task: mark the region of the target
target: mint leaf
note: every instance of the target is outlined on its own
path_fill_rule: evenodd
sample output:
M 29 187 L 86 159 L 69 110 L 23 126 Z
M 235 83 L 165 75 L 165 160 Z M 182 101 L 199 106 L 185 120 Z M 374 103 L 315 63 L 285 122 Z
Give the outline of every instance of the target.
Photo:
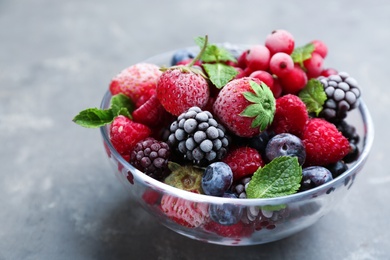
M 112 122 L 114 118 L 114 116 L 113 112 L 111 108 L 106 110 L 95 108 L 89 108 L 87 109 L 82 111 L 77 115 L 74 117 L 73 122 L 81 126 L 89 128 L 96 128 L 108 124 Z
M 274 159 L 263 167 L 258 169 L 254 174 L 246 190 L 248 198 L 273 198 L 293 194 L 298 191 L 302 177 L 302 169 L 298 162 L 297 157 L 287 156 L 282 156 Z
M 310 79 L 305 87 L 299 93 L 299 97 L 305 104 L 309 113 L 315 113 L 317 117 L 318 115 L 322 110 L 327 97 L 322 84 L 319 80 L 315 79 Z
M 81 126 L 89 128 L 96 128 L 112 123 L 115 117 L 122 115 L 129 117 L 131 120 L 131 114 L 134 109 L 134 105 L 131 99 L 125 95 L 120 93 L 121 94 L 114 95 L 111 99 L 110 104 L 110 108 L 106 109 L 93 108 L 89 108 L 82 111 L 77 115 L 76 115 L 72 121 Z
M 298 63 L 301 67 L 303 69 L 305 69 L 304 66 L 303 62 L 306 60 L 311 58 L 311 55 L 315 49 L 314 44 L 310 43 L 301 47 L 295 48 L 292 54 L 291 55 L 292 60 L 293 58 L 294 63 Z
M 211 82 L 219 89 L 223 87 L 224 86 L 238 74 L 237 70 L 232 67 L 222 63 L 218 63 L 210 64 L 204 63 L 203 66 Z
M 240 115 L 247 117 L 254 117 L 251 126 L 253 128 L 259 127 L 262 132 L 266 127 L 272 123 L 274 116 L 276 108 L 276 102 L 273 94 L 269 87 L 263 83 L 260 85 L 253 81 L 250 81 L 251 89 L 252 87 L 253 92 L 248 91 L 243 93 L 244 98 L 253 104 L 248 105 Z
M 205 63 L 222 63 L 227 61 L 231 61 L 236 62 L 236 60 L 232 53 L 223 47 L 220 47 L 216 45 L 210 44 L 208 44 L 203 54 L 202 54 L 200 59 Z M 201 48 L 204 46 L 205 42 L 205 37 L 198 37 L 196 38 L 195 39 L 195 43 Z
M 131 115 L 134 109 L 134 105 L 131 99 L 125 95 L 121 93 L 118 94 L 113 96 L 111 100 L 110 108 L 111 108 L 113 113 L 115 116 L 122 115 L 132 118 Z

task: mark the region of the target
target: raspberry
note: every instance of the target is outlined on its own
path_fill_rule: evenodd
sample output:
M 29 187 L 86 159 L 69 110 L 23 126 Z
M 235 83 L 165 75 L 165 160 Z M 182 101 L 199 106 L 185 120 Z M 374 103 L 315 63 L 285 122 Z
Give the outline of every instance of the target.
M 351 77 L 345 72 L 341 72 L 336 75 L 332 75 L 326 78 L 322 77 L 321 76 L 320 81 L 324 87 L 325 92 L 327 96 L 327 99 L 320 114 L 320 116 L 331 122 L 336 122 L 342 120 L 347 117 L 347 112 L 357 107 L 361 93 L 358 85 L 355 79 Z
M 116 117 L 111 125 L 110 130 L 110 140 L 116 150 L 123 156 L 129 156 L 132 150 L 135 146 L 137 142 L 146 138 L 151 134 L 151 129 L 143 124 L 137 123 L 124 116 L 120 115 L 120 116 Z
M 309 117 L 307 111 L 306 106 L 302 100 L 297 96 L 290 94 L 286 95 L 276 99 L 276 110 L 271 128 L 276 134 L 285 133 L 290 133 L 299 137 L 301 137 Z
M 347 138 L 342 135 L 342 133 L 337 130 L 336 126 L 329 122 L 323 119 L 319 118 L 314 118 L 309 120 L 307 124 L 304 132 L 302 138 L 304 144 L 306 149 L 306 158 L 305 165 L 308 166 L 316 165 L 319 166 L 325 166 L 332 163 L 335 163 L 340 160 L 350 152 L 350 146 Z
M 241 238 L 248 237 L 253 233 L 253 229 L 248 225 L 246 225 L 242 222 L 241 221 L 235 224 L 231 225 L 223 225 L 213 221 L 209 221 L 211 222 L 206 223 L 204 227 L 204 229 L 208 231 L 216 234 L 223 237 L 234 238 Z
M 207 111 L 203 111 L 198 107 L 192 107 L 178 117 L 177 120 L 172 123 L 170 127 L 170 134 L 167 141 L 170 146 L 175 148 L 178 152 L 184 156 L 186 160 L 192 161 L 196 164 L 200 165 L 218 160 L 220 160 L 226 153 L 229 142 L 227 137 L 225 134 L 225 128 L 214 119 L 211 113 Z
M 168 161 L 170 154 L 170 150 L 169 146 L 165 142 L 159 141 L 153 138 L 149 137 L 137 143 L 131 153 L 130 162 L 132 164 L 138 169 L 148 175 L 158 180 L 162 180 L 165 176 L 167 171 L 167 167 Z
M 168 112 L 163 107 L 158 99 L 156 94 L 155 94 L 149 98 L 144 104 L 140 106 L 135 110 L 132 112 L 133 120 L 136 122 L 144 124 L 152 128 L 157 127 L 163 124 L 169 117 L 170 116 Z
M 245 177 L 250 176 L 260 167 L 264 166 L 264 162 L 260 154 L 256 149 L 248 147 L 240 147 L 230 151 L 222 161 L 229 165 L 232 170 L 233 174 L 233 181 L 235 182 Z

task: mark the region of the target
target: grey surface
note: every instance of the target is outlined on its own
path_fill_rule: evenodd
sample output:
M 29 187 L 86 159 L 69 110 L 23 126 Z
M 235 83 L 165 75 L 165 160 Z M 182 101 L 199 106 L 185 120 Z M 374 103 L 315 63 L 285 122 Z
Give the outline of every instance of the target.
M 389 219 L 390 215 L 390 184 L 388 150 L 390 143 L 387 132 L 389 127 L 389 113 L 390 5 L 388 1 L 265 1 L 102 1 L 0 0 L 0 259 L 229 259 L 389 259 L 390 251 Z M 269 32 L 279 28 L 287 29 L 294 35 L 298 45 L 302 45 L 313 39 L 322 39 L 329 47 L 329 55 L 324 64 L 348 72 L 357 79 L 362 87 L 364 100 L 371 110 L 376 129 L 376 138 L 370 158 L 349 195 L 330 213 L 313 226 L 287 239 L 266 245 L 239 247 L 226 247 L 201 243 L 181 236 L 155 223 L 129 196 L 115 177 L 106 159 L 98 130 L 85 129 L 72 123 L 71 118 L 84 108 L 98 106 L 111 78 L 124 68 L 158 53 L 193 44 L 193 37 L 208 34 L 211 42 L 262 43 Z

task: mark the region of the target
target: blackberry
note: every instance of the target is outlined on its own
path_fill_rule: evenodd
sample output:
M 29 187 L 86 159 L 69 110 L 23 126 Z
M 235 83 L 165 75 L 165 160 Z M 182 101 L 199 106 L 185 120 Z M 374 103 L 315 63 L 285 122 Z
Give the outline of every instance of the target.
M 333 179 L 338 177 L 339 176 L 347 170 L 348 170 L 348 167 L 346 163 L 342 161 L 338 161 L 338 162 L 328 165 L 326 167 L 332 174 Z
M 246 224 L 252 224 L 257 232 L 258 231 L 264 229 L 273 229 L 277 227 L 277 225 L 287 220 L 289 216 L 289 209 L 285 208 L 278 210 L 268 210 L 255 206 L 248 206 L 244 211 L 242 216 L 241 221 Z
M 347 138 L 350 143 L 358 144 L 360 140 L 360 138 L 357 132 L 355 127 L 349 124 L 344 120 L 341 121 L 335 124 L 338 130 Z
M 229 143 L 225 128 L 214 119 L 212 114 L 208 111 L 203 111 L 198 107 L 193 107 L 178 116 L 177 120 L 170 125 L 170 134 L 168 138 L 167 143 L 187 160 L 192 161 L 194 164 L 202 166 L 214 161 L 219 160 L 226 154 Z
M 335 122 L 343 120 L 347 116 L 347 112 L 357 107 L 361 93 L 357 82 L 354 78 L 350 77 L 348 73 L 340 72 L 340 73 L 326 77 L 322 76 L 318 78 L 322 84 L 324 88 L 327 98 L 323 106 L 323 110 L 321 111 L 320 116 L 331 122 Z
M 251 179 L 251 177 L 245 177 L 238 181 L 237 183 L 233 184 L 231 189 L 233 193 L 238 197 L 236 198 L 243 199 L 247 198 L 246 193 L 246 188 L 248 184 Z
M 129 162 L 135 167 L 149 176 L 158 180 L 162 180 L 166 175 L 168 171 L 168 167 L 167 166 L 170 155 L 170 149 L 167 143 L 149 137 L 137 143 L 131 153 Z

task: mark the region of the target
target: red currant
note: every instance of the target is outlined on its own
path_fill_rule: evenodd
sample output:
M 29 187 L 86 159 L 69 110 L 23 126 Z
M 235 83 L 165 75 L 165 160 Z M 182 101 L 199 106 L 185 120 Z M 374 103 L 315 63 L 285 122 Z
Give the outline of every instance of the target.
M 288 72 L 281 77 L 279 78 L 282 86 L 283 92 L 286 94 L 297 94 L 300 90 L 304 88 L 308 81 L 306 73 L 303 71 L 299 65 L 294 65 L 294 68 L 289 72 Z
M 313 52 L 311 58 L 308 59 L 303 62 L 304 66 L 306 69 L 306 71 L 308 78 L 315 78 L 321 75 L 321 73 L 323 70 L 323 61 L 324 61 L 323 57 L 319 54 L 315 52 Z
M 274 84 L 274 79 L 271 74 L 266 71 L 258 70 L 259 71 L 255 71 L 250 74 L 249 77 L 257 78 L 261 80 L 263 82 L 264 82 L 271 90 Z
M 270 50 L 271 54 L 273 54 L 279 52 L 283 52 L 289 54 L 293 52 L 295 44 L 294 38 L 293 37 L 288 31 L 284 30 L 275 30 L 270 34 L 266 37 L 265 44 L 266 47 Z
M 290 55 L 287 54 L 282 52 L 278 52 L 273 55 L 270 60 L 270 71 L 277 76 L 280 77 L 284 74 L 292 70 L 294 66 L 294 63 Z
M 269 66 L 270 56 L 270 52 L 266 46 L 262 45 L 253 45 L 248 51 L 247 55 L 246 56 L 246 64 L 248 68 L 252 71 L 261 70 L 267 70 Z
M 314 52 L 319 54 L 323 58 L 325 58 L 327 56 L 328 50 L 327 46 L 322 41 L 318 40 L 313 40 L 312 43 L 314 46 Z

